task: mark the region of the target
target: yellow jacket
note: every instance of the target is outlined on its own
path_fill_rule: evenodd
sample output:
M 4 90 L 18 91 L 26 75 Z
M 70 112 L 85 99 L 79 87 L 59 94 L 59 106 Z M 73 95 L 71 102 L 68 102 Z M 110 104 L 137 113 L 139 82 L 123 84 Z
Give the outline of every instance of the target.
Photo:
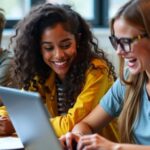
M 82 120 L 85 116 L 89 114 L 94 107 L 98 104 L 101 97 L 105 94 L 112 84 L 114 80 L 110 77 L 108 77 L 108 67 L 104 62 L 99 60 L 100 59 L 95 59 L 90 63 L 94 64 L 86 71 L 86 77 L 85 84 L 80 94 L 79 94 L 73 107 L 69 109 L 67 114 L 63 116 L 58 116 L 57 109 L 57 98 L 55 82 L 55 74 L 53 71 L 50 76 L 45 83 L 46 89 L 43 89 L 41 85 L 39 83 L 39 91 L 40 93 L 43 98 L 43 100 L 47 107 L 52 117 L 50 120 L 58 137 L 59 137 L 69 131 L 71 131 L 75 124 Z M 117 135 L 112 124 L 110 124 L 104 131 L 106 132 L 107 136 L 104 135 L 104 136 L 116 141 L 116 135 Z M 34 90 L 34 89 L 31 84 L 31 86 L 29 90 Z M 3 108 L 3 112 L 4 114 L 4 110 Z

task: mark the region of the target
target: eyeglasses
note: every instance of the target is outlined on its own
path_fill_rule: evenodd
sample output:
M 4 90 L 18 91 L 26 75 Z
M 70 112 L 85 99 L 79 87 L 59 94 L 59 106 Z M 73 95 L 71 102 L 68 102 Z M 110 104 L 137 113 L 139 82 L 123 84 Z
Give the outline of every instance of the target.
M 132 38 L 118 38 L 114 35 L 109 36 L 110 41 L 114 49 L 117 50 L 118 44 L 119 44 L 123 51 L 126 52 L 130 52 L 131 50 L 131 45 L 134 41 L 138 40 L 142 40 L 141 39 L 149 36 L 145 33 L 145 34 L 138 35 Z

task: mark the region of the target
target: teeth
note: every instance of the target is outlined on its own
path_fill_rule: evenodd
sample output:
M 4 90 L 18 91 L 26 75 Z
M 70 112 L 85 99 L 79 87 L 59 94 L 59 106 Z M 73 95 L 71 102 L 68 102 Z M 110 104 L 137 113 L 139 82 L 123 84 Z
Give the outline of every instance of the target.
M 54 62 L 54 64 L 59 65 L 63 65 L 67 62 L 65 61 L 61 62 Z
M 124 61 L 129 62 L 133 62 L 137 59 L 127 59 Z
M 129 60 L 129 62 L 135 62 L 137 60 L 135 59 L 131 59 L 133 60 Z

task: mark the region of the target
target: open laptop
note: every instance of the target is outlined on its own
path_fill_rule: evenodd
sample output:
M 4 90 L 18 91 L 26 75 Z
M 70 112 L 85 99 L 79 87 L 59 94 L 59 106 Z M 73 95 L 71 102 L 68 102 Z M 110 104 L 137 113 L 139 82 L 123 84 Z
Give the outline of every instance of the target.
M 61 144 L 60 143 L 56 136 L 54 131 L 51 125 L 49 120 L 49 116 L 45 106 L 44 105 L 40 96 L 38 93 L 23 91 L 22 90 L 5 87 L 0 86 L 0 97 L 2 101 L 7 108 L 9 115 L 15 129 L 25 148 L 25 150 L 43 150 L 41 149 L 48 150 L 62 150 Z

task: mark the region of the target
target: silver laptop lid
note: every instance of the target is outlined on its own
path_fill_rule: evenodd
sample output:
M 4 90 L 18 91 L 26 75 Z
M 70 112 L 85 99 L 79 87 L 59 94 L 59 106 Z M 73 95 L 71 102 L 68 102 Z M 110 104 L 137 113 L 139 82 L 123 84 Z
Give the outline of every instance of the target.
M 51 125 L 50 124 L 49 117 L 46 110 L 41 98 L 39 94 L 38 93 L 23 91 L 6 87 L 1 87 L 0 85 L 0 97 L 1 97 L 4 104 L 6 106 L 11 120 L 17 133 L 26 149 L 29 150 L 43 150 L 41 149 L 48 150 L 60 150 L 62 149 L 60 144 Z

